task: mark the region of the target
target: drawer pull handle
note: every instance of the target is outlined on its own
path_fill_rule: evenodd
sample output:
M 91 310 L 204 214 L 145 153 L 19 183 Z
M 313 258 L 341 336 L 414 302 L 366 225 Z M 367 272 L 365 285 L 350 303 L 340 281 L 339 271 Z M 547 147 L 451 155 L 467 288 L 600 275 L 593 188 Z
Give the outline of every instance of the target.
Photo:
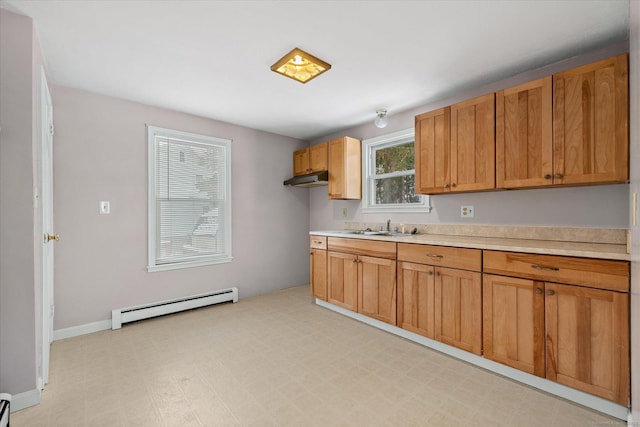
M 559 271 L 559 268 L 555 267 L 547 267 L 534 264 L 532 264 L 531 267 L 532 268 L 545 271 Z
M 322 244 L 322 241 L 315 241 L 312 243 L 317 244 Z
M 547 293 L 547 295 L 551 296 L 555 295 L 555 291 L 553 290 L 548 290 Z
M 430 253 L 426 254 L 427 257 L 436 258 L 443 258 L 443 255 L 435 254 L 428 254 Z
M 538 294 L 539 295 L 543 293 L 542 289 L 540 288 L 536 288 L 535 290 L 535 294 Z

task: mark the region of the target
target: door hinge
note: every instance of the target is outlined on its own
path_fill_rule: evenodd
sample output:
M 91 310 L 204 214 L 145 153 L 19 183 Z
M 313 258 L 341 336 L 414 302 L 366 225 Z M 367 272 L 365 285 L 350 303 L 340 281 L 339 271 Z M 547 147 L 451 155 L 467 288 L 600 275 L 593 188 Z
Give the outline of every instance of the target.
M 50 317 L 53 318 L 54 316 L 55 311 L 55 307 L 56 306 L 52 305 L 50 307 Z
M 52 124 L 50 124 L 50 129 L 49 127 L 50 135 L 53 136 L 54 134 L 54 125 Z

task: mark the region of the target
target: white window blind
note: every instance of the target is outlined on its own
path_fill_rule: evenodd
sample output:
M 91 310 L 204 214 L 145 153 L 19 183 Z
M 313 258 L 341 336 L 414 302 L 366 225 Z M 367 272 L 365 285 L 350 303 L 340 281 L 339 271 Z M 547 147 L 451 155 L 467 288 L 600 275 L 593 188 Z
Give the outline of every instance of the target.
M 231 261 L 230 141 L 222 139 L 159 128 L 149 126 L 149 271 L 154 271 Z

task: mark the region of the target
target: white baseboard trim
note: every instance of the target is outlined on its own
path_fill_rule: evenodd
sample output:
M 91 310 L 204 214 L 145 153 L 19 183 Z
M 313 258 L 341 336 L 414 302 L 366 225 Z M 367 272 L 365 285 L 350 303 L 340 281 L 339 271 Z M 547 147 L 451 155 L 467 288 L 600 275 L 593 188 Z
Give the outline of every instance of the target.
M 12 395 L 11 402 L 11 413 L 33 406 L 40 404 L 41 393 L 39 389 L 34 389 L 26 392 L 21 393 Z
M 627 421 L 630 416 L 630 410 L 626 407 L 612 402 L 549 380 L 538 377 L 471 353 L 425 337 L 343 308 L 316 298 L 314 302 L 318 305 L 369 325 L 396 335 L 485 369 L 579 404 L 622 420 Z
M 98 321 L 86 324 L 62 329 L 56 330 L 54 331 L 53 336 L 54 341 L 73 337 L 87 334 L 100 331 L 105 330 L 111 329 L 111 320 L 105 320 L 101 321 Z

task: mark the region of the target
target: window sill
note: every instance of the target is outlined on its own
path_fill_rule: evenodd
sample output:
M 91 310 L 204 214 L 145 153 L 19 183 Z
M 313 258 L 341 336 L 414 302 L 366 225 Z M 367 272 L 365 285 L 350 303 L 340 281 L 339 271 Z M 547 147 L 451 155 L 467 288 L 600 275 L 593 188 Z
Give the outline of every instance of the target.
M 234 257 L 228 256 L 230 257 L 219 258 L 206 260 L 194 261 L 190 261 L 171 263 L 167 264 L 151 265 L 147 266 L 147 272 L 155 272 L 172 270 L 188 268 L 219 264 L 226 263 L 230 263 Z
M 430 213 L 432 208 L 429 206 L 414 206 L 406 207 L 395 205 L 390 206 L 368 207 L 360 208 L 361 213 L 396 213 L 400 214 L 405 213 Z

